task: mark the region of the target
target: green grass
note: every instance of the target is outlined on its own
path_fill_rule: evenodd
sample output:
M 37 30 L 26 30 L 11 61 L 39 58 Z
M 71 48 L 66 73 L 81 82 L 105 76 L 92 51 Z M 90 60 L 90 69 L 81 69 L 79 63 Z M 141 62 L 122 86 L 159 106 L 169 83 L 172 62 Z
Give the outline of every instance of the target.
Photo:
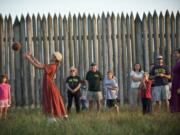
M 39 109 L 30 110 L 22 109 L 15 110 L 13 109 L 9 110 L 8 116 L 7 120 L 0 120 L 0 135 L 180 135 L 180 114 L 163 113 L 148 115 L 143 116 L 140 110 L 135 112 L 131 112 L 126 106 L 120 110 L 120 114 L 118 116 L 116 113 L 104 112 L 99 113 L 91 112 L 83 112 L 77 115 L 74 111 L 69 117 L 69 120 L 65 121 L 66 120 L 58 120 L 58 122 L 49 124 L 48 123 L 45 117 L 44 117 Z

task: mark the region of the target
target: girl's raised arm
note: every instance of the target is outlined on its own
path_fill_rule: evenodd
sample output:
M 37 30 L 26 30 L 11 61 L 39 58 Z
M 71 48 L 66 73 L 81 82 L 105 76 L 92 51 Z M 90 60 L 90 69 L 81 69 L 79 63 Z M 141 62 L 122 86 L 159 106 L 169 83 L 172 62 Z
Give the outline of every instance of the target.
M 35 68 L 43 69 L 45 66 L 45 65 L 41 63 L 36 59 L 29 54 L 27 53 L 26 53 L 22 56 L 29 61 Z

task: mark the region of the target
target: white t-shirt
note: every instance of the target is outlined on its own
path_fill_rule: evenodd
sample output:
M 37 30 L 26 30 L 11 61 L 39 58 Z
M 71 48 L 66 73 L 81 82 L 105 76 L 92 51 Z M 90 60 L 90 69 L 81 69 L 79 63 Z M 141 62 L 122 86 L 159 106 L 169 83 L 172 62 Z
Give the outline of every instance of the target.
M 115 77 L 111 80 L 109 80 L 107 76 L 106 76 L 103 81 L 105 96 L 106 99 L 117 99 L 118 95 L 118 86 L 117 79 Z M 114 89 L 109 89 L 113 87 L 114 87 Z
M 143 71 L 139 72 L 131 71 L 130 75 L 131 77 L 135 77 L 140 79 L 143 78 L 144 71 L 143 73 Z M 135 81 L 131 80 L 131 88 L 138 88 L 140 84 L 141 81 Z

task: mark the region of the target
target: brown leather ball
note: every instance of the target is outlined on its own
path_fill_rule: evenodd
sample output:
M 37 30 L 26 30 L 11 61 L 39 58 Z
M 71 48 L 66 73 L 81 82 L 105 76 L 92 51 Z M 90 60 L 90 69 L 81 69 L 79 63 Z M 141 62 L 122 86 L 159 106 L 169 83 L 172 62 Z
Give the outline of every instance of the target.
M 21 47 L 21 44 L 18 42 L 14 42 L 12 46 L 12 48 L 14 51 L 18 51 Z

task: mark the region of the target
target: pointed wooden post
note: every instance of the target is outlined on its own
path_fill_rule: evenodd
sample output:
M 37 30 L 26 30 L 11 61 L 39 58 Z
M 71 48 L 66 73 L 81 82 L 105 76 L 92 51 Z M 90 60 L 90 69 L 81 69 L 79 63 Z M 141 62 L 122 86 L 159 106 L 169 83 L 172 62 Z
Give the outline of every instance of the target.
M 69 52 L 68 37 L 68 25 L 67 20 L 65 15 L 63 21 L 63 26 L 64 40 L 64 57 L 65 71 L 64 69 L 65 73 L 65 78 L 69 75 L 70 61 L 68 60 L 70 60 L 69 56 Z
M 112 31 L 112 41 L 113 55 L 114 69 L 113 67 L 114 73 L 114 74 L 117 78 L 118 76 L 118 53 L 117 40 L 117 36 L 116 38 L 117 32 L 117 23 L 114 13 L 112 13 L 111 17 Z
M 180 14 L 178 10 L 176 17 L 176 48 L 180 48 Z
M 33 108 L 34 108 L 35 102 L 35 89 L 34 84 L 35 86 L 34 81 L 34 74 L 35 76 L 34 69 L 34 68 L 31 64 L 28 69 L 29 81 L 28 79 L 29 85 L 29 99 L 30 107 Z M 32 37 L 33 37 L 32 23 L 31 19 L 29 15 L 27 15 L 26 20 L 27 37 L 27 40 L 28 50 L 32 52 L 33 54 L 34 52 Z
M 49 58 L 51 58 L 53 53 L 54 53 L 55 50 L 53 40 L 53 29 L 52 22 L 52 18 L 49 12 L 48 17 L 48 34 L 49 48 Z
M 171 15 L 171 20 L 170 18 L 171 22 L 171 49 L 172 47 L 171 52 L 172 50 L 171 55 L 172 65 L 176 64 L 175 63 L 175 60 L 173 56 L 175 49 L 175 20 L 173 12 Z
M 171 28 L 170 23 L 170 16 L 168 11 L 166 11 L 165 20 L 165 26 L 166 40 L 166 53 L 165 62 L 170 69 L 171 67 L 171 42 L 170 31 L 171 33 L 170 28 Z
M 4 36 L 3 25 L 4 27 L 3 22 L 3 18 L 1 14 L 0 15 L 0 74 L 3 74 L 4 72 L 4 67 L 2 66 L 6 65 L 4 63 L 4 59 L 3 61 L 4 57 L 3 52 L 4 48 L 3 50 L 4 43 L 3 39 L 4 41 Z
M 102 49 L 103 51 L 102 44 L 102 22 L 100 17 L 98 14 L 97 23 L 98 37 L 98 48 L 99 46 L 98 51 L 99 60 L 97 61 L 99 61 L 98 66 L 99 64 L 99 69 L 102 74 L 103 70 L 103 53 Z
M 80 72 L 79 70 L 80 74 L 80 77 L 83 78 L 85 77 L 84 72 L 84 58 L 83 57 L 84 53 L 83 49 L 84 51 L 82 40 L 82 36 L 83 32 L 82 23 L 83 25 L 81 16 L 79 13 L 78 18 L 78 38 L 79 52 L 79 66 Z
M 93 49 L 92 36 L 92 32 L 93 34 L 92 29 L 92 20 L 90 14 L 88 16 L 88 47 L 89 53 L 88 51 L 89 55 L 89 64 L 90 64 L 94 61 L 93 56 Z
M 94 56 L 93 54 L 94 58 L 93 59 L 95 63 L 99 64 L 98 58 L 99 56 L 98 52 L 98 48 L 97 33 L 97 24 L 95 15 L 93 15 L 92 22 L 92 31 L 93 45 L 93 52 Z M 101 65 L 98 65 L 98 69 L 99 67 Z
M 135 39 L 135 26 L 133 13 L 131 13 L 130 20 L 130 25 L 131 29 L 130 30 L 131 44 L 132 56 L 132 64 L 134 65 L 136 62 L 136 52 Z
M 159 18 L 159 26 L 160 32 L 159 30 L 160 34 L 160 53 L 164 58 L 165 56 L 165 44 L 164 33 L 165 35 L 164 30 L 164 18 L 162 14 L 162 13 L 161 11 Z
M 3 28 L 5 29 L 4 32 L 5 37 L 4 35 L 5 39 L 4 45 L 4 49 L 5 55 L 4 53 L 5 59 L 4 58 L 5 62 L 5 66 L 4 64 L 5 69 L 4 72 L 5 70 L 4 74 L 5 72 L 8 76 L 9 74 L 9 49 L 11 49 L 11 46 L 8 46 L 8 29 L 7 31 L 8 27 L 7 29 L 8 25 L 8 20 L 6 15 L 5 17 L 5 22 L 4 20 L 5 27 Z
M 28 77 L 29 77 L 28 74 L 27 70 L 29 67 L 28 62 L 26 60 L 22 60 L 22 87 L 23 91 L 22 95 L 24 96 L 22 96 L 23 104 L 24 108 L 28 108 L 29 101 L 28 94 L 28 85 L 29 87 L 28 83 L 29 84 L 28 80 L 29 82 Z M 21 16 L 20 27 L 20 34 L 21 32 L 20 36 L 21 35 L 20 39 L 21 39 L 20 41 L 22 46 L 21 50 L 23 55 L 26 51 L 27 52 L 26 38 L 25 34 L 26 36 L 25 25 L 25 19 L 23 15 Z
M 154 52 L 153 37 L 153 21 L 152 16 L 149 12 L 148 15 L 148 34 L 149 32 L 148 36 L 149 40 L 148 40 L 149 54 L 149 61 L 150 63 L 148 64 L 153 64 L 154 62 Z
M 14 82 L 15 76 L 15 69 L 14 64 L 15 66 L 14 59 L 14 52 L 11 48 L 11 47 L 13 43 L 13 31 L 12 20 L 11 15 L 9 15 L 8 22 L 8 31 L 7 29 L 8 33 L 8 38 L 9 42 L 8 46 L 10 47 L 9 52 L 9 68 L 10 72 L 9 73 L 9 77 L 11 88 L 11 94 L 12 106 L 14 107 L 16 102 L 15 101 L 15 80 Z M 0 22 L 0 28 L 1 26 L 1 20 Z
M 15 52 L 15 57 L 14 55 L 15 59 L 15 90 L 16 104 L 18 107 L 22 106 L 22 94 L 21 89 L 22 91 L 21 84 L 21 63 L 20 56 L 20 52 L 18 51 L 19 52 Z M 18 17 L 16 17 L 13 27 L 14 35 L 14 40 L 19 42 L 20 40 L 20 25 Z
M 126 29 L 127 33 L 126 37 L 127 45 L 127 90 L 128 92 L 126 93 L 129 93 L 130 87 L 131 82 L 130 73 L 132 69 L 132 49 L 130 43 L 130 20 L 128 15 L 126 15 Z
M 79 44 L 77 42 L 77 30 L 78 30 L 77 26 L 77 22 L 76 15 L 74 15 L 73 18 L 73 36 L 74 34 L 73 38 L 74 50 L 74 54 L 75 60 L 74 58 L 75 66 L 78 70 L 79 71 L 80 71 L 79 66 Z
M 33 45 L 34 51 L 34 57 L 38 59 L 38 56 L 40 52 L 39 49 L 37 39 L 37 24 L 36 19 L 34 14 L 32 17 L 32 22 L 33 26 L 32 24 L 33 28 L 33 43 L 34 47 Z M 36 107 L 38 107 L 40 103 L 40 99 L 39 101 L 40 97 L 40 90 L 39 79 L 38 75 L 39 77 L 39 70 L 36 69 L 35 72 L 35 76 L 34 81 L 35 79 L 35 85 L 34 83 L 35 87 L 34 85 L 35 89 L 34 87 L 35 91 L 35 103 Z
M 49 63 L 49 45 L 47 39 L 48 34 L 47 30 L 47 26 L 46 19 L 45 15 L 43 15 L 42 22 L 42 32 L 43 36 L 42 34 L 43 38 L 43 46 L 44 52 L 43 53 L 44 63 L 47 64 Z
M 143 50 L 144 65 L 145 68 L 144 68 L 146 72 L 149 72 L 149 54 L 148 39 L 148 34 L 147 19 L 145 13 L 143 16 L 143 48 L 144 52 Z
M 108 12 L 107 17 L 107 39 L 108 53 L 108 70 L 111 69 L 109 70 L 113 70 L 113 54 L 112 41 L 111 36 L 112 32 L 111 27 L 111 22 L 110 15 Z
M 87 37 L 87 21 L 85 13 L 83 16 L 83 25 L 82 23 L 83 29 L 83 39 L 84 53 L 83 58 L 84 56 L 84 63 L 85 73 L 83 74 L 87 74 L 86 73 L 89 69 L 89 54 L 88 50 Z
M 124 89 L 123 87 L 124 92 L 123 92 L 125 100 L 127 101 L 128 97 L 128 92 L 127 87 L 128 89 L 127 83 L 127 79 L 129 72 L 128 74 L 127 68 L 128 70 L 127 61 L 127 51 L 126 36 L 127 33 L 126 28 L 126 24 L 124 15 L 122 12 L 121 19 L 121 26 L 122 42 L 122 58 L 123 72 L 122 71 L 123 75 L 123 83 Z
M 42 22 L 40 15 L 38 13 L 37 18 L 37 35 L 38 49 L 39 53 L 38 51 L 38 60 L 43 63 L 44 63 L 44 54 L 43 56 L 44 51 L 43 42 L 42 43 L 43 39 L 42 27 L 41 23 L 42 25 L 41 21 Z M 41 84 L 39 87 L 39 101 L 41 101 L 42 97 L 42 88 L 43 74 L 44 71 L 40 70 L 39 71 L 38 81 L 40 85 Z M 38 104 L 37 107 L 39 107 Z
M 171 42 L 172 52 L 176 51 L 175 50 L 175 18 L 173 12 L 171 15 L 171 20 L 170 18 L 171 22 Z
M 74 66 L 74 51 L 73 36 L 73 24 L 71 14 L 69 14 L 68 19 L 68 35 L 69 43 L 68 41 L 69 45 L 69 51 L 70 63 L 70 67 L 73 66 Z
M 124 90 L 123 75 L 123 71 L 122 56 L 122 50 L 123 52 L 122 48 L 122 44 L 121 33 L 121 19 L 118 13 L 117 20 L 117 39 L 118 55 L 118 64 L 119 62 L 118 66 L 118 70 L 119 68 L 118 73 L 118 77 L 117 75 L 119 86 L 119 93 L 121 107 L 124 103 Z
M 53 23 L 54 37 L 54 51 L 59 51 L 58 35 L 58 26 L 57 17 L 55 13 L 53 19 Z M 60 87 L 60 68 L 58 67 L 56 75 L 56 83 L 58 87 L 59 89 Z
M 136 62 L 137 63 L 139 63 L 142 67 L 143 68 L 144 68 L 143 57 L 143 53 L 142 38 L 142 23 L 140 19 L 139 14 L 137 14 L 135 21 L 136 33 L 135 31 L 136 35 L 136 52 L 138 52 L 136 55 L 136 59 L 137 57 Z
M 53 20 L 53 24 L 54 28 L 53 26 L 54 30 L 53 28 L 54 32 L 54 43 L 55 51 L 59 51 L 59 44 L 58 40 L 59 42 L 58 37 L 58 23 L 56 14 L 54 14 Z
M 61 16 L 60 13 L 58 19 L 59 33 L 59 50 L 62 54 L 63 59 L 62 60 L 60 64 L 60 89 L 62 94 L 65 100 L 66 91 L 65 88 L 65 78 L 66 80 L 65 75 L 65 71 L 64 73 L 65 69 L 65 64 L 64 66 L 65 59 L 65 55 L 63 41 L 63 33 L 62 35 L 63 31 L 63 21 Z
M 156 12 L 155 10 L 153 17 L 153 26 L 154 40 L 154 53 L 155 51 L 154 60 L 160 53 L 160 51 L 158 50 L 160 49 L 159 45 L 160 47 L 159 42 L 159 30 L 158 21 L 158 17 Z
M 106 35 L 106 20 L 104 12 L 102 15 L 102 41 L 103 55 L 103 75 L 104 73 L 105 75 L 108 70 L 108 49 Z
M 9 62 L 10 68 L 9 66 L 10 72 L 9 74 L 10 78 L 9 76 L 11 88 L 11 94 L 12 106 L 14 107 L 16 103 L 15 94 L 15 65 L 14 56 L 14 52 L 11 48 L 9 51 Z M 9 45 L 10 49 L 13 43 L 13 32 L 12 19 L 11 15 L 9 15 L 8 22 L 8 33 Z

